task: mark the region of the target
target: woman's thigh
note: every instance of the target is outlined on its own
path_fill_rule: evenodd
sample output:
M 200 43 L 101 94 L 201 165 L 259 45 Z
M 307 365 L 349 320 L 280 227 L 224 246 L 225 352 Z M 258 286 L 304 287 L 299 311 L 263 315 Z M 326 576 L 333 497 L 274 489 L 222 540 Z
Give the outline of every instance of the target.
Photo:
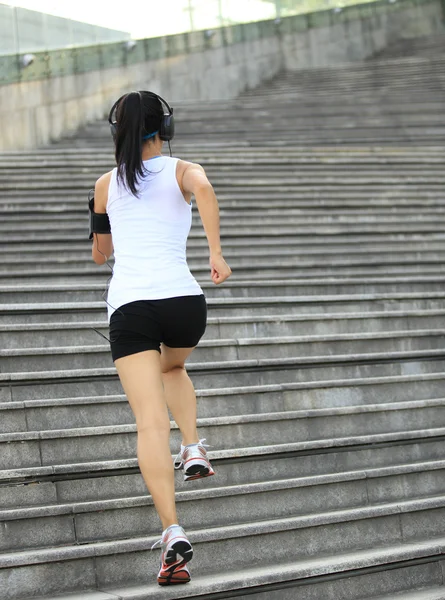
M 169 418 L 164 396 L 161 368 L 161 358 L 158 350 L 148 350 L 119 358 L 114 362 L 125 393 L 136 419 L 138 429 L 149 427 L 161 427 L 169 429 Z

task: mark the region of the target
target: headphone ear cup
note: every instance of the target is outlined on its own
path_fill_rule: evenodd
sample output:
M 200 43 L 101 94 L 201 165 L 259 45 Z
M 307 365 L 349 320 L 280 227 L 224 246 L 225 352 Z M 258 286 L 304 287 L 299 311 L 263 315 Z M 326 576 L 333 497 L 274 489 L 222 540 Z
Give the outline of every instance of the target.
M 114 123 L 110 123 L 110 129 L 113 140 L 114 141 L 116 140 L 117 130 L 116 124 Z
M 161 122 L 160 133 L 160 139 L 164 141 L 170 141 L 174 138 L 175 126 L 174 118 L 173 114 L 168 114 L 163 117 Z

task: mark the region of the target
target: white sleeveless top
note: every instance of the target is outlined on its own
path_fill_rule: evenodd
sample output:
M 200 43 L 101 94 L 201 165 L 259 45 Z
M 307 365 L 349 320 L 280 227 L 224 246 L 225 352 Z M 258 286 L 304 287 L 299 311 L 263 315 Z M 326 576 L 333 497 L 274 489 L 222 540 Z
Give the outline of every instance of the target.
M 117 182 L 117 168 L 113 169 L 109 188 L 106 212 L 110 221 L 114 250 L 115 263 L 108 293 L 108 321 L 115 310 L 124 304 L 138 300 L 150 300 L 202 294 L 202 289 L 188 268 L 186 257 L 186 242 L 191 227 L 192 207 L 186 202 L 176 179 L 177 158 L 159 156 L 142 162 L 149 172 L 138 184 L 139 197 L 134 196 L 123 184 Z

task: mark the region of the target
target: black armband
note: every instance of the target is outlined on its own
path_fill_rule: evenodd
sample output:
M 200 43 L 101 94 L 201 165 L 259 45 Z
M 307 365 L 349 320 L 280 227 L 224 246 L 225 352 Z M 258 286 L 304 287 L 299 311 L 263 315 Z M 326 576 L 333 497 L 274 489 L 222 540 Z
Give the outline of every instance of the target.
M 94 212 L 94 195 L 90 192 L 88 201 L 89 211 L 89 240 L 93 239 L 93 233 L 107 234 L 111 234 L 111 229 L 109 219 L 106 213 L 99 214 Z

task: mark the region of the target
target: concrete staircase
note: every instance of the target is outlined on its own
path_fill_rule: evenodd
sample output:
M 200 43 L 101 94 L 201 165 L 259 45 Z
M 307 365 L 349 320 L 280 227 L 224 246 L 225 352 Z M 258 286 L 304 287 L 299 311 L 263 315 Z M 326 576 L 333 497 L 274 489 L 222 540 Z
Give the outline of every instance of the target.
M 207 334 L 188 365 L 199 396 L 199 431 L 209 441 L 216 477 L 185 484 L 177 473 L 178 514 L 195 548 L 191 584 L 163 590 L 155 582 L 159 555 L 149 549 L 160 533 L 160 525 L 136 463 L 134 419 L 119 384 L 106 343 L 92 328 L 106 333 L 105 304 L 101 298 L 110 272 L 91 263 L 87 235 L 86 192 L 112 163 L 112 146 L 105 123 L 96 124 L 48 149 L 2 155 L 0 221 L 0 479 L 0 595 L 3 600 L 30 598 L 86 600 L 199 599 L 324 600 L 437 600 L 445 598 L 445 456 L 445 181 L 444 128 L 445 55 L 442 37 L 428 55 L 397 57 L 397 48 L 373 62 L 287 74 L 233 102 L 179 105 L 176 155 L 202 162 L 215 186 L 221 207 L 223 246 L 234 276 L 219 289 L 209 282 L 205 238 L 196 216 L 189 243 L 189 262 L 206 293 L 210 309 Z M 180 434 L 172 421 L 172 455 L 178 451 Z M 432 44 L 431 40 L 404 47 L 405 53 Z

